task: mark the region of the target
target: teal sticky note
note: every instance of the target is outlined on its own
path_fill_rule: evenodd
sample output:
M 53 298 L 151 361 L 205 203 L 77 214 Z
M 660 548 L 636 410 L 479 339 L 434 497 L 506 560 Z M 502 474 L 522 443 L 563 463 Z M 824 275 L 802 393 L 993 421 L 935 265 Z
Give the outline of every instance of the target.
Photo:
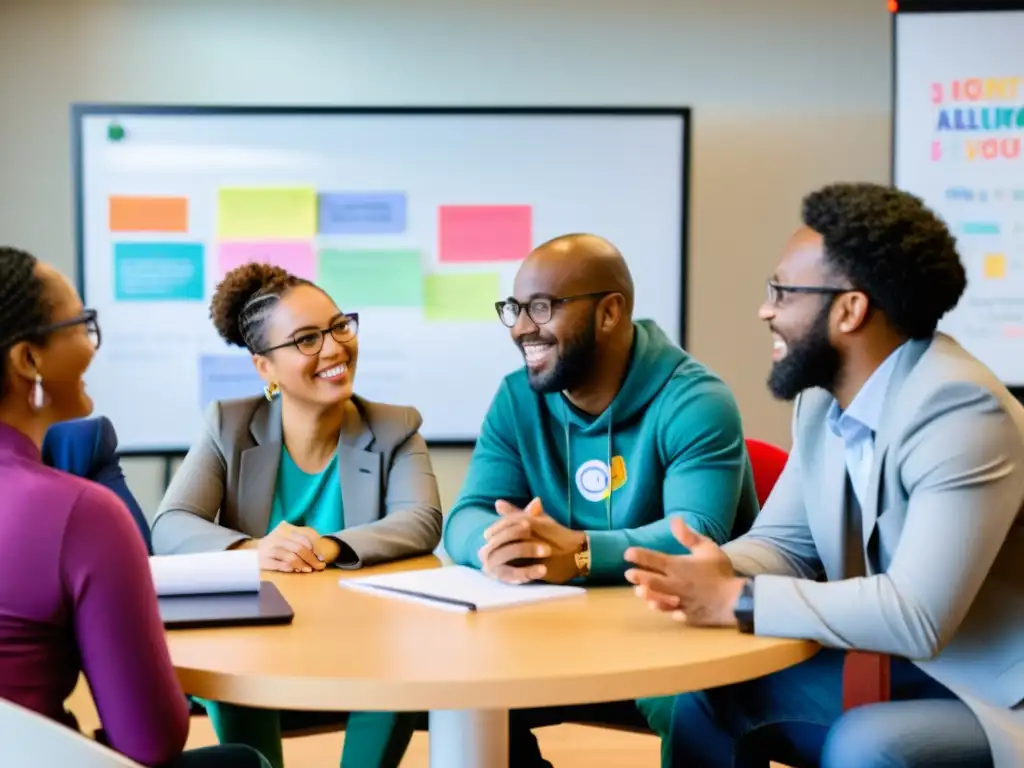
M 204 297 L 204 245 L 200 243 L 160 242 L 115 243 L 114 259 L 115 299 L 119 301 L 202 301 Z

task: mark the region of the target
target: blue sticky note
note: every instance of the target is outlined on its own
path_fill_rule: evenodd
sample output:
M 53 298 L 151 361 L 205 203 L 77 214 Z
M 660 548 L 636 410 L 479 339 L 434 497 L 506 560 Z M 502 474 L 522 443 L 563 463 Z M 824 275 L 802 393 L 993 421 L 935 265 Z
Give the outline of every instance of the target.
M 325 235 L 396 234 L 404 232 L 406 228 L 407 208 L 406 194 L 398 192 L 365 193 L 345 192 L 326 192 L 319 195 L 319 233 Z
M 204 244 L 198 243 L 149 242 L 115 243 L 114 252 L 115 298 L 120 301 L 202 301 L 204 297 Z
M 239 354 L 223 354 L 200 356 L 198 368 L 200 409 L 205 409 L 211 402 L 250 397 L 263 393 L 264 382 L 257 373 L 251 356 Z

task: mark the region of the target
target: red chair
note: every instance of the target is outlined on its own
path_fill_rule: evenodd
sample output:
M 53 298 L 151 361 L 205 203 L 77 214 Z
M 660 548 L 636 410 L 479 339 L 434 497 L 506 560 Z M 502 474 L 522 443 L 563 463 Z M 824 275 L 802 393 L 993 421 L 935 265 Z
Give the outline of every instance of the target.
M 890 657 L 885 654 L 861 651 L 848 651 L 845 656 L 843 670 L 843 700 L 842 705 L 844 711 L 863 705 L 889 701 L 891 692 L 890 681 Z
M 782 472 L 788 459 L 788 452 L 776 446 L 756 439 L 749 438 L 745 440 L 752 467 L 759 506 L 764 506 L 778 478 Z

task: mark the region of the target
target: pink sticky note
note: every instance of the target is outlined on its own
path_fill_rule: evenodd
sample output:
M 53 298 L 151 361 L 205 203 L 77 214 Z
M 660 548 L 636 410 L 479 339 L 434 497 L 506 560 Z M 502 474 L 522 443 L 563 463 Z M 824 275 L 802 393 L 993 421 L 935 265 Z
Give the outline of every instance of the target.
M 222 277 L 231 270 L 247 263 L 265 263 L 281 267 L 298 277 L 313 281 L 315 274 L 315 254 L 313 244 L 307 241 L 267 241 L 265 242 L 225 242 L 219 244 L 219 269 Z
M 475 262 L 520 261 L 532 250 L 532 208 L 528 205 L 441 205 L 439 209 L 439 261 L 444 262 Z

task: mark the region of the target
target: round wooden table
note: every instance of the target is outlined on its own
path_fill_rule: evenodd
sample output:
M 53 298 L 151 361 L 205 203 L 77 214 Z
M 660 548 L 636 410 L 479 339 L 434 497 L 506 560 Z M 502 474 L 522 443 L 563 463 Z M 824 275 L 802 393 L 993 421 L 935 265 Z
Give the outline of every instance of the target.
M 333 569 L 314 574 L 263 574 L 263 578 L 274 582 L 295 609 L 294 623 L 284 626 L 176 630 L 167 633 L 172 658 L 185 691 L 199 697 L 250 706 L 299 710 L 429 711 L 431 765 L 446 768 L 498 768 L 508 765 L 507 710 L 631 699 L 697 690 L 759 677 L 804 661 L 819 649 L 815 643 L 748 636 L 733 630 L 692 629 L 648 609 L 628 587 L 598 587 L 578 597 L 496 611 L 464 614 L 340 587 L 338 580 L 376 572 L 440 567 L 437 557 L 425 557 L 356 572 Z

